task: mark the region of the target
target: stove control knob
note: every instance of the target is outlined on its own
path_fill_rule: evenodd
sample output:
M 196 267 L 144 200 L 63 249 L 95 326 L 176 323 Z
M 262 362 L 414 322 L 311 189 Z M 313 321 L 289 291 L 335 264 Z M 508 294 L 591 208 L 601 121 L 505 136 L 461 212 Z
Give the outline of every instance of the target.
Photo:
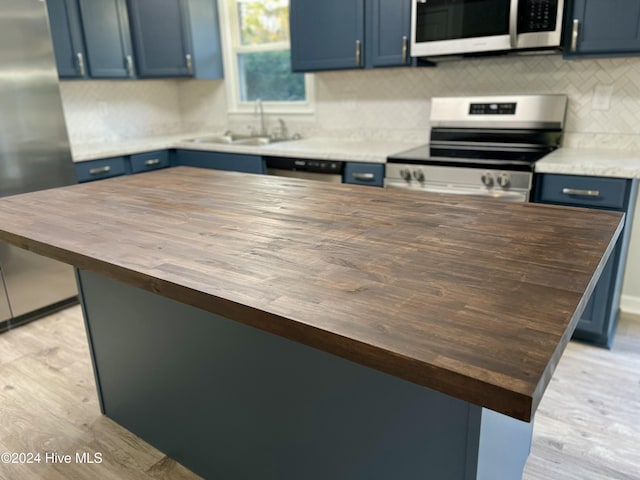
M 497 178 L 497 181 L 498 185 L 504 189 L 508 188 L 510 185 L 511 178 L 509 173 L 502 172 Z
M 422 170 L 418 169 L 413 171 L 413 177 L 419 182 L 424 182 L 425 178 L 425 176 Z
M 409 169 L 401 169 L 399 173 L 400 173 L 400 175 L 405 181 L 410 182 L 411 180 L 411 173 Z
M 482 182 L 485 186 L 489 187 L 493 186 L 494 182 L 494 180 L 493 176 L 491 172 L 485 172 L 481 177 Z

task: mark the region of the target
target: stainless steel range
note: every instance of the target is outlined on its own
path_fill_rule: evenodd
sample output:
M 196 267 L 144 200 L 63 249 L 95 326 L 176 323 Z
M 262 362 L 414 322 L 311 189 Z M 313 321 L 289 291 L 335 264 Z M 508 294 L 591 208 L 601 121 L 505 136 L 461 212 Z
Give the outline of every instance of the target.
M 385 186 L 412 189 L 423 191 L 480 196 L 513 201 L 528 201 L 531 197 L 534 163 L 560 146 L 567 105 L 567 97 L 563 95 L 527 95 L 522 96 L 468 97 L 447 97 L 433 98 L 431 104 L 431 136 L 429 144 L 390 156 L 386 166 Z

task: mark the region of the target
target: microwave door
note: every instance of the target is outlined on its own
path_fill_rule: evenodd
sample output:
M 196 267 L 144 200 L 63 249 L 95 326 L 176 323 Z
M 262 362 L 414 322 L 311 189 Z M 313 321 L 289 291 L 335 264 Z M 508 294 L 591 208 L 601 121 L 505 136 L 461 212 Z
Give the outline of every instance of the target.
M 518 0 L 417 0 L 412 6 L 412 56 L 423 56 L 450 55 L 501 50 L 510 50 L 512 41 L 517 41 L 517 34 L 509 28 L 513 22 L 517 23 L 517 8 L 512 8 L 512 4 L 517 6 Z M 514 15 L 512 10 L 516 10 Z
M 510 32 L 517 32 L 515 47 L 514 48 L 512 39 L 512 48 L 523 49 L 542 49 L 552 47 L 559 47 L 561 42 L 562 24 L 565 2 L 561 0 L 518 0 L 517 5 L 518 10 L 516 16 L 510 18 Z

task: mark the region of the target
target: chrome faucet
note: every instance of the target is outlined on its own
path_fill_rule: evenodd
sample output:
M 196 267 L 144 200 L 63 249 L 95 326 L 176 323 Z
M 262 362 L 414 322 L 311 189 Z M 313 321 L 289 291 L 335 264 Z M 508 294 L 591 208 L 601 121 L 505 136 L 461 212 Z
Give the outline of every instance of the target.
M 254 112 L 255 113 L 259 114 L 260 122 L 260 132 L 259 132 L 261 136 L 266 136 L 268 135 L 265 123 L 263 106 L 260 98 L 259 97 L 256 101 Z
M 288 130 L 284 121 L 282 118 L 278 118 L 278 120 L 280 127 L 280 131 L 279 138 L 284 139 L 288 138 Z

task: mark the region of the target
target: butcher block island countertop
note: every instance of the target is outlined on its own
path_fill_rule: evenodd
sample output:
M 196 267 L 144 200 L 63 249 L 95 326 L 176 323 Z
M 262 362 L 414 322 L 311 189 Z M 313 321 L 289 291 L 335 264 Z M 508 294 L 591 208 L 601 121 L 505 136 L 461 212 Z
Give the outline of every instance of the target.
M 295 179 L 181 167 L 0 199 L 0 239 L 105 276 L 298 342 L 520 420 L 530 421 L 621 229 L 621 213 L 533 204 L 517 204 L 464 197 L 328 184 Z

